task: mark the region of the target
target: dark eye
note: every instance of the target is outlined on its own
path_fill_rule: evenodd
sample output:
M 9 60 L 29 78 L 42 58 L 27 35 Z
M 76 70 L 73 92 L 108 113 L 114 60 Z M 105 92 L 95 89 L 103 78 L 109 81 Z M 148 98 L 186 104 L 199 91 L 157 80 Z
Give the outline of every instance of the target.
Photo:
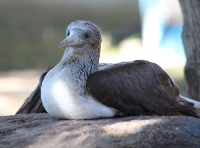
M 85 38 L 88 39 L 91 37 L 91 32 L 86 32 L 84 35 Z
M 68 29 L 67 34 L 68 37 L 70 35 L 70 31 Z

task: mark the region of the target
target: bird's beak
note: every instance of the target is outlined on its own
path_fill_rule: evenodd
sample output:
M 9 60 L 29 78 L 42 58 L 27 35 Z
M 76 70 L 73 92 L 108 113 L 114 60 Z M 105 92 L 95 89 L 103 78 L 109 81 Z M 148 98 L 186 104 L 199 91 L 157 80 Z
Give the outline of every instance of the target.
M 61 42 L 59 48 L 75 47 L 81 48 L 86 42 L 83 38 L 83 32 L 81 31 L 74 30 L 68 37 Z

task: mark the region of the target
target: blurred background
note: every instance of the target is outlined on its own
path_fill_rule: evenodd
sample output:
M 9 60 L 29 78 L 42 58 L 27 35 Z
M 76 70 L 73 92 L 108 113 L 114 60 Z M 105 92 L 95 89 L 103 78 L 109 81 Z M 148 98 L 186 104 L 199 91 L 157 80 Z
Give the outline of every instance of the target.
M 19 108 L 37 85 L 40 75 L 49 67 L 56 65 L 62 57 L 64 50 L 58 48 L 59 44 L 65 37 L 65 31 L 69 23 L 76 20 L 81 19 L 89 20 L 95 23 L 101 30 L 103 40 L 102 45 L 100 62 L 105 62 L 114 63 L 124 61 L 131 61 L 139 59 L 144 59 L 152 61 L 156 63 L 166 70 L 171 77 L 175 79 L 183 95 L 187 96 L 186 88 L 184 80 L 183 68 L 186 60 L 181 38 L 182 26 L 183 20 L 178 0 L 127 0 L 123 1 L 119 0 L 106 0 L 102 1 L 98 0 L 55 0 L 34 0 L 30 1 L 24 0 L 1 0 L 0 3 L 0 115 L 13 115 Z

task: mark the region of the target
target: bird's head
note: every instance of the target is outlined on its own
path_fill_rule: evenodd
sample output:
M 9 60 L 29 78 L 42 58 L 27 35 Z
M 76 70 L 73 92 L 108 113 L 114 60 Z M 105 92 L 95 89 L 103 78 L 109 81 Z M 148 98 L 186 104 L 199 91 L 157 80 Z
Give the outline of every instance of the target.
M 69 25 L 66 30 L 66 39 L 65 39 L 61 42 L 59 47 L 62 48 L 69 48 L 74 54 L 78 54 L 85 53 L 89 50 L 93 50 L 97 49 L 99 53 L 101 42 L 101 35 L 99 30 L 97 26 L 93 23 L 88 21 L 82 20 L 78 20 L 69 24 Z

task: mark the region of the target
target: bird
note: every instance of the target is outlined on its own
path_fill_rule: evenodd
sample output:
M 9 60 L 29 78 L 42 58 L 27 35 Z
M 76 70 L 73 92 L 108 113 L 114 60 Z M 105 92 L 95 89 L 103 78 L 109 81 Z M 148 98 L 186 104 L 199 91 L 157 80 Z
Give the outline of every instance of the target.
M 68 25 L 66 32 L 66 38 L 60 43 L 59 48 L 65 48 L 63 56 L 58 64 L 43 74 L 36 92 L 40 93 L 42 103 L 47 113 L 54 117 L 65 119 L 86 119 L 109 118 L 120 116 L 146 116 L 144 115 L 150 116 L 157 115 L 162 116 L 169 115 L 175 112 L 179 112 L 185 115 L 192 116 L 200 119 L 200 116 L 195 111 L 195 109 L 200 109 L 200 102 L 184 97 L 180 95 L 178 87 L 172 78 L 158 65 L 152 62 L 144 60 L 138 60 L 113 64 L 111 63 L 99 63 L 101 44 L 101 33 L 97 26 L 92 22 L 84 20 L 76 20 Z

